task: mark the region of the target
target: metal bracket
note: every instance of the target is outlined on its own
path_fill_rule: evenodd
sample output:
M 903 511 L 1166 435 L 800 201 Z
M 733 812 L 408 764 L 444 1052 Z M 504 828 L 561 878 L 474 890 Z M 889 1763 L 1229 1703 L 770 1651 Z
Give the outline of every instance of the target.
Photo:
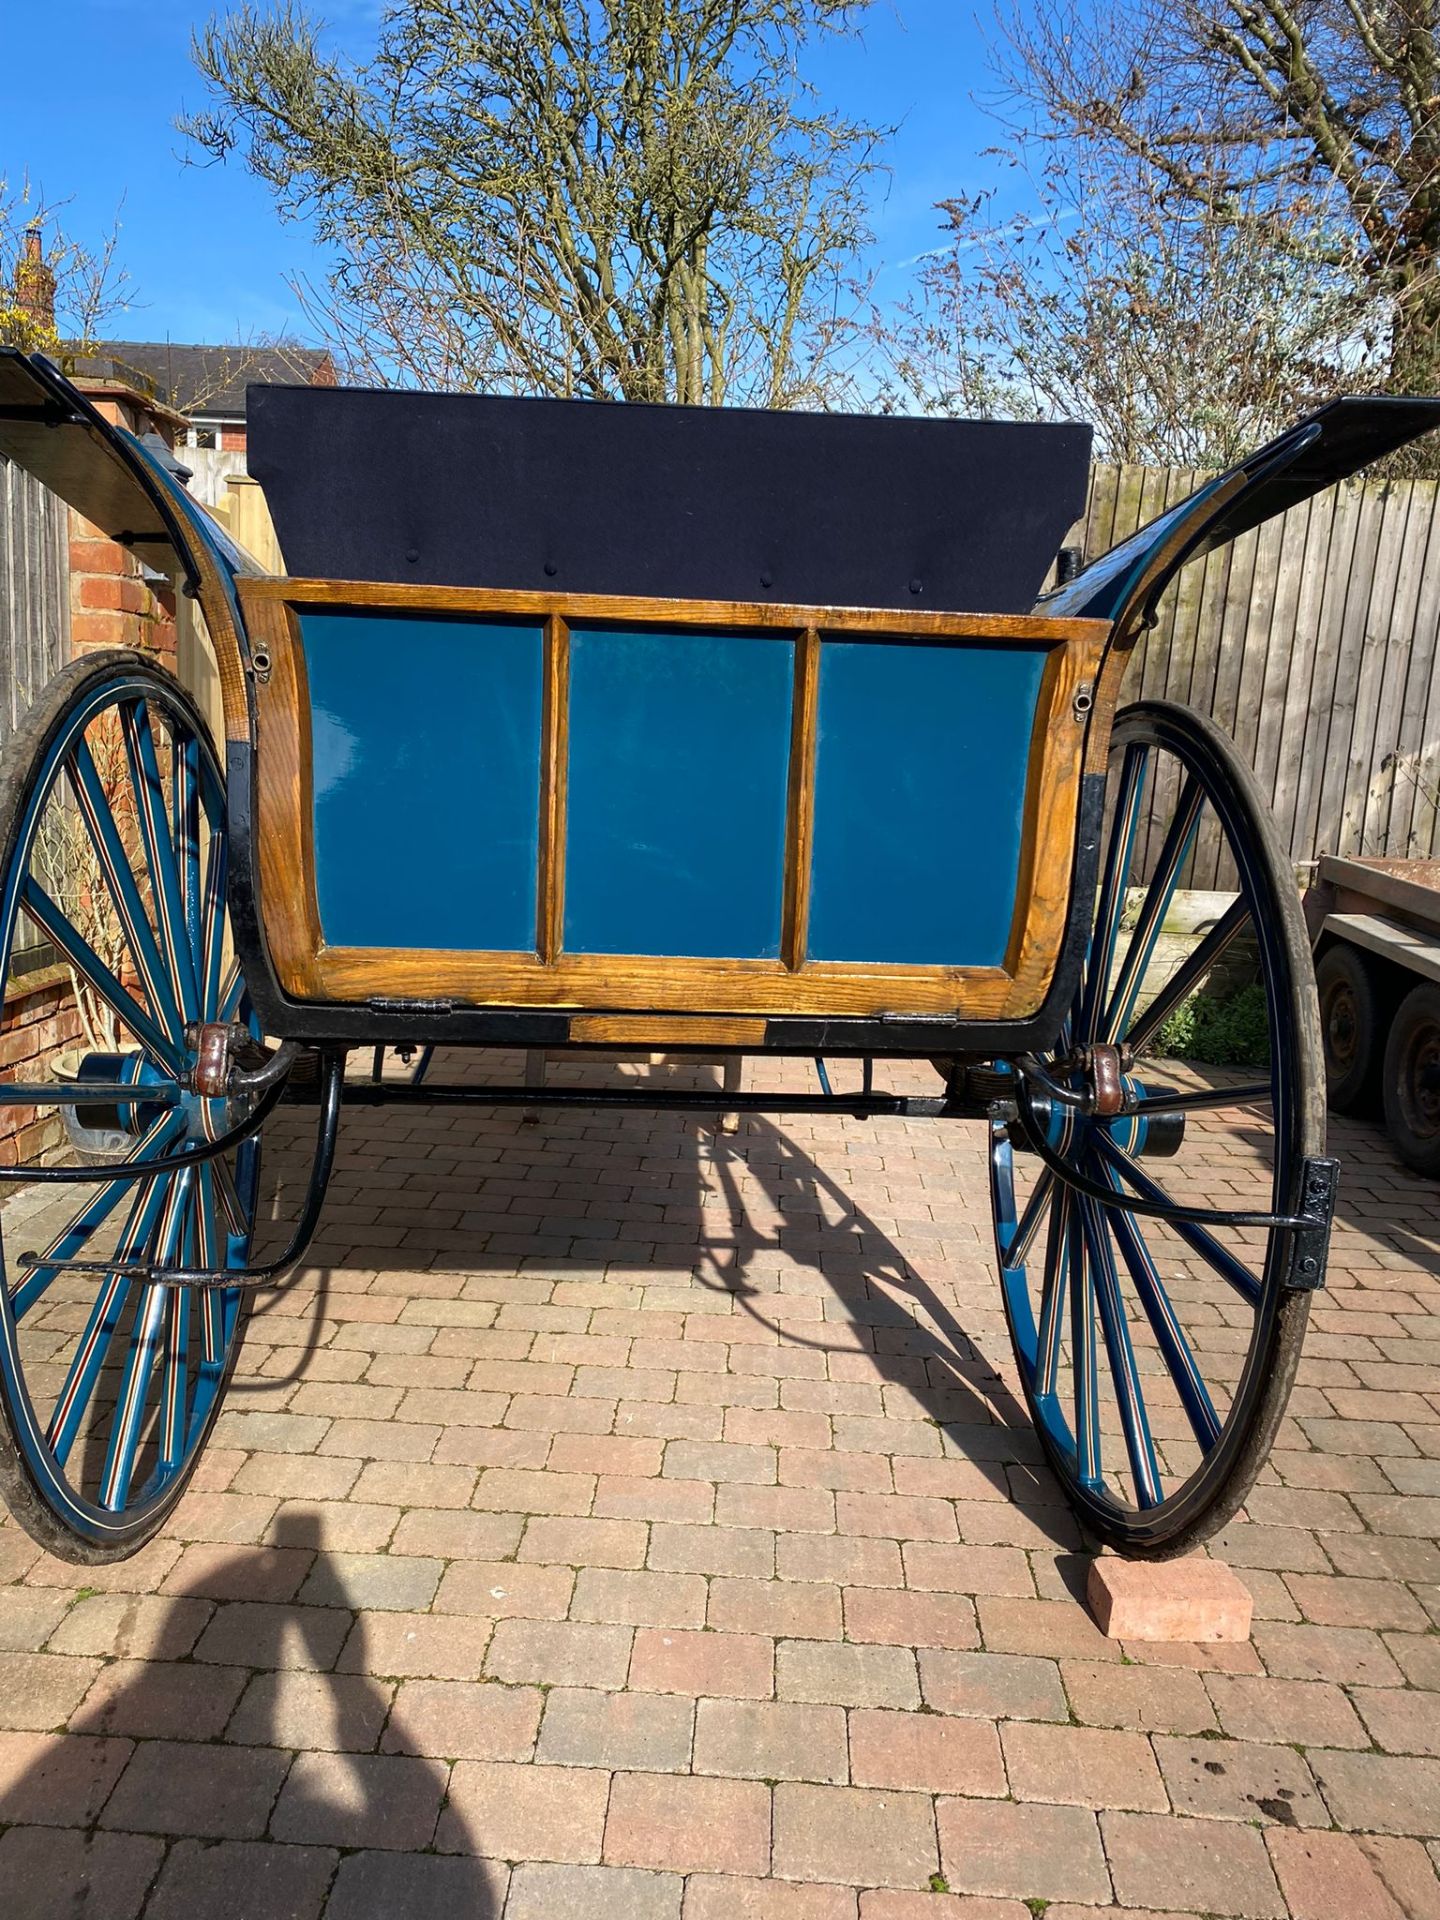
M 385 997 L 369 998 L 366 1003 L 368 1009 L 377 1015 L 404 1014 L 427 1018 L 452 1016 L 457 1010 L 459 1003 L 452 999 L 436 999 Z
M 1301 1213 L 1306 1223 L 1294 1232 L 1284 1284 L 1287 1291 L 1313 1291 L 1324 1287 L 1330 1237 L 1339 1179 L 1339 1160 L 1317 1156 L 1303 1161 Z

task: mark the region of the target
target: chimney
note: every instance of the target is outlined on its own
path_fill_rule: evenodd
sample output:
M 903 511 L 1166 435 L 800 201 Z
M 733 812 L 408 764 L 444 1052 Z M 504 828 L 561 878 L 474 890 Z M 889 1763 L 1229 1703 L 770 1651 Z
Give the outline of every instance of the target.
M 24 232 L 24 251 L 16 267 L 14 278 L 14 296 L 16 305 L 39 331 L 53 334 L 55 327 L 55 311 L 56 275 L 44 260 L 41 230 L 37 224 Z

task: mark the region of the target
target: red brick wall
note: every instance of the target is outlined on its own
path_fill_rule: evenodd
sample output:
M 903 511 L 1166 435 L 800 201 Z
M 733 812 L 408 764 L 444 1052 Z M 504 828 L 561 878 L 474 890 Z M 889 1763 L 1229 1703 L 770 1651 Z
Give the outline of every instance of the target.
M 78 658 L 103 647 L 127 647 L 147 652 L 173 673 L 176 665 L 175 597 L 167 587 L 148 584 L 135 557 L 72 511 L 70 518 L 70 608 L 72 653 Z M 0 1075 L 7 1079 L 48 1078 L 48 1057 L 56 1048 L 76 1045 L 81 1036 L 68 975 L 52 969 L 16 981 L 5 993 L 0 1024 Z M 13 1107 L 0 1106 L 0 1164 L 54 1160 L 65 1145 L 64 1128 L 56 1114 L 36 1118 Z M 91 392 L 107 417 L 142 433 L 158 423 L 171 439 L 175 422 L 149 414 L 138 395 Z

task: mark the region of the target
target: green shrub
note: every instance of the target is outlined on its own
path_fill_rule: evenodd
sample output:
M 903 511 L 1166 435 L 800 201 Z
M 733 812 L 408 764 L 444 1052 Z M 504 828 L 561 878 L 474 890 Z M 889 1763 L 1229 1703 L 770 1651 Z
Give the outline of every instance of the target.
M 1270 1059 L 1269 1030 L 1265 991 L 1261 982 L 1252 982 L 1222 997 L 1212 996 L 1203 989 L 1184 1002 L 1163 1024 L 1156 1039 L 1155 1052 L 1204 1064 L 1265 1067 Z

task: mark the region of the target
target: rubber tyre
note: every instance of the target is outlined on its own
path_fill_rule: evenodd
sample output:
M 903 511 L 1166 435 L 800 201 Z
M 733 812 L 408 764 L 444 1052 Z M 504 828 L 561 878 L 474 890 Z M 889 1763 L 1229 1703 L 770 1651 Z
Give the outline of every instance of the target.
M 1315 968 L 1325 1062 L 1327 1102 L 1331 1109 L 1343 1113 L 1374 1112 L 1378 1107 L 1385 1047 L 1385 1021 L 1382 998 L 1374 969 L 1364 953 L 1347 942 L 1334 942 L 1321 953 Z
M 187 723 L 214 752 L 210 731 L 197 706 L 179 682 L 145 655 L 125 649 L 106 649 L 67 665 L 49 681 L 6 744 L 0 770 L 0 875 L 8 874 L 29 800 L 33 772 L 67 724 L 71 709 L 83 701 L 93 684 L 120 671 L 153 682 L 159 696 L 182 711 Z M 189 1460 L 144 1519 L 115 1543 L 100 1544 L 80 1536 L 58 1517 L 32 1476 L 14 1434 L 2 1373 L 0 1377 L 0 1499 L 32 1539 L 58 1558 L 76 1565 L 107 1565 L 129 1558 L 158 1532 L 178 1502 L 203 1453 L 226 1396 L 242 1348 L 252 1301 L 251 1292 L 242 1290 L 226 1365 L 207 1420 L 195 1441 Z
M 1425 981 L 1410 989 L 1396 1009 L 1385 1048 L 1383 1070 L 1383 1098 L 1386 1129 L 1402 1161 L 1416 1173 L 1432 1178 L 1440 1177 L 1440 984 Z

